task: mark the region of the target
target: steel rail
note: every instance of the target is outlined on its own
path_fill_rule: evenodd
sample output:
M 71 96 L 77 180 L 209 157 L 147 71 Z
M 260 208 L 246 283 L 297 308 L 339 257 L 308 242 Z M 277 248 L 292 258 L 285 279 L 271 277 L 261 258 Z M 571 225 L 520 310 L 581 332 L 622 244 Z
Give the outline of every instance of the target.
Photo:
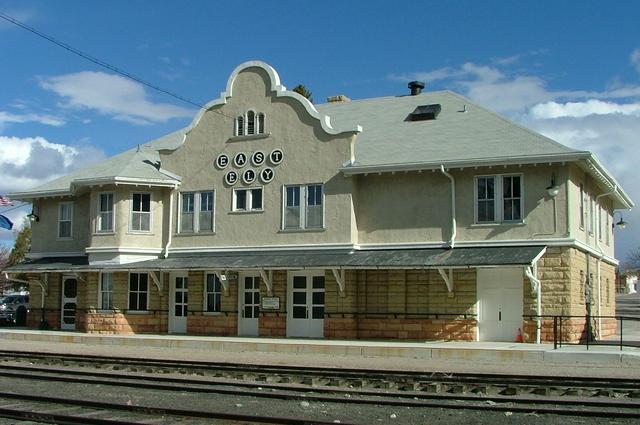
M 58 370 L 45 372 L 32 368 L 22 368 L 27 369 L 11 373 L 3 372 L 2 376 L 74 383 L 108 385 L 147 389 L 170 391 L 212 393 L 228 395 L 274 399 L 315 401 L 327 403 L 344 403 L 370 405 L 383 405 L 420 408 L 447 408 L 530 413 L 532 412 L 564 415 L 627 418 L 640 418 L 640 403 L 633 401 L 586 400 L 578 398 L 566 399 L 540 398 L 505 396 L 490 396 L 455 394 L 423 394 L 419 392 L 401 393 L 396 392 L 312 387 L 279 385 L 266 385 L 262 383 L 254 383 L 253 388 L 261 387 L 280 390 L 277 392 L 257 391 L 244 384 L 241 390 L 233 389 L 236 384 L 227 382 L 221 383 L 210 383 L 198 380 L 164 377 L 137 376 L 98 372 Z M 76 372 L 87 377 L 54 376 L 53 373 L 65 373 Z M 309 391 L 316 393 L 328 393 L 331 395 L 311 395 Z M 517 402 L 518 406 L 504 404 Z M 108 379 L 96 381 L 96 377 Z M 305 395 L 298 395 L 299 391 L 304 391 Z M 350 398 L 345 398 L 344 394 L 351 394 Z M 134 382 L 152 380 L 156 382 Z M 487 401 L 494 404 L 486 406 Z M 461 400 L 468 404 L 460 404 Z M 215 385 L 228 387 L 221 388 Z

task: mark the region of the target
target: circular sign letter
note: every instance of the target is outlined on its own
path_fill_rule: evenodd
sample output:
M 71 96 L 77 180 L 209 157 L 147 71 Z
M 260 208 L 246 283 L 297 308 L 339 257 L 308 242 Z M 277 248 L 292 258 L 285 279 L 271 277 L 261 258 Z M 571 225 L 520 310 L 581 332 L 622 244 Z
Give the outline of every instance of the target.
M 249 169 L 245 170 L 242 177 L 245 184 L 249 185 L 250 184 L 254 182 L 256 178 L 256 172 L 252 169 Z
M 237 165 L 235 166 L 240 168 L 247 164 L 247 157 L 245 153 L 241 152 L 240 152 L 236 154 L 234 158 L 234 164 Z
M 272 181 L 274 177 L 274 170 L 270 168 L 264 168 L 260 173 L 260 178 L 264 184 L 268 183 Z
M 220 154 L 216 159 L 215 164 L 216 162 L 216 166 L 220 169 L 224 169 L 229 165 L 230 161 L 229 156 L 225 154 Z
M 280 149 L 274 149 L 270 154 L 269 159 L 270 157 L 270 161 L 273 165 L 277 165 L 281 163 L 284 157 L 283 151 Z
M 264 163 L 265 159 L 265 155 L 262 151 L 257 151 L 252 154 L 251 159 L 252 164 L 257 167 L 261 166 Z
M 225 175 L 224 179 L 226 184 L 230 186 L 232 186 L 237 182 L 238 178 L 238 174 L 234 171 L 230 171 Z

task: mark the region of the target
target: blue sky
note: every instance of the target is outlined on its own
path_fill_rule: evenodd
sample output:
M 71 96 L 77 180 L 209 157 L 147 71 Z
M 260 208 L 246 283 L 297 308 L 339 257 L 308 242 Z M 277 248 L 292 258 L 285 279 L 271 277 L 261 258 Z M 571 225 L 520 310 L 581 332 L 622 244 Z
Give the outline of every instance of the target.
M 231 71 L 242 62 L 260 58 L 275 67 L 288 88 L 303 82 L 319 103 L 329 95 L 344 94 L 354 99 L 406 93 L 406 82 L 415 79 L 426 81 L 428 90 L 450 89 L 569 146 L 594 151 L 636 201 L 640 198 L 640 182 L 634 169 L 639 156 L 640 108 L 640 2 L 534 2 L 460 1 L 416 2 L 400 5 L 396 2 L 368 1 L 16 1 L 0 0 L 0 11 L 62 41 L 156 85 L 203 104 L 219 96 Z M 0 20 L 0 194 L 28 188 L 177 129 L 191 122 L 195 107 L 137 84 L 72 54 L 24 30 Z M 624 212 L 628 227 L 617 233 L 617 256 L 622 259 L 640 243 L 640 212 Z M 16 222 L 27 212 L 25 208 L 7 213 Z M 13 234 L 0 229 L 0 240 L 10 244 Z

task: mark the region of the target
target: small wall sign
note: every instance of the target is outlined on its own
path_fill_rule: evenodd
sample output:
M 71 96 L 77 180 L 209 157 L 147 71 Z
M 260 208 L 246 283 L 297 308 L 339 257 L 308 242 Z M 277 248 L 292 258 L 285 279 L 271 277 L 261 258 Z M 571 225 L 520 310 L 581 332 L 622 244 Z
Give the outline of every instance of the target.
M 264 310 L 279 310 L 280 308 L 280 298 L 278 297 L 263 297 L 261 300 L 261 309 Z

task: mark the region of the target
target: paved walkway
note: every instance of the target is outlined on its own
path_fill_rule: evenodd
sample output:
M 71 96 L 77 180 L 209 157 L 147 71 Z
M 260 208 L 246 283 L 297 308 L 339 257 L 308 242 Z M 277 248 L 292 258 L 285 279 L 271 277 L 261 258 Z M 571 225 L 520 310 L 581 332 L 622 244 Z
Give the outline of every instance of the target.
M 586 376 L 640 378 L 640 348 L 627 347 L 594 346 L 587 350 L 585 346 L 565 346 L 555 351 L 552 344 L 487 343 L 483 342 L 419 342 L 322 340 L 179 336 L 173 335 L 102 335 L 71 332 L 14 329 L 0 329 L 0 348 L 10 350 L 39 351 L 60 353 L 221 362 L 239 362 L 257 364 L 286 364 L 300 366 L 358 368 L 382 370 L 413 370 L 429 372 L 488 373 L 507 373 L 533 375 Z

